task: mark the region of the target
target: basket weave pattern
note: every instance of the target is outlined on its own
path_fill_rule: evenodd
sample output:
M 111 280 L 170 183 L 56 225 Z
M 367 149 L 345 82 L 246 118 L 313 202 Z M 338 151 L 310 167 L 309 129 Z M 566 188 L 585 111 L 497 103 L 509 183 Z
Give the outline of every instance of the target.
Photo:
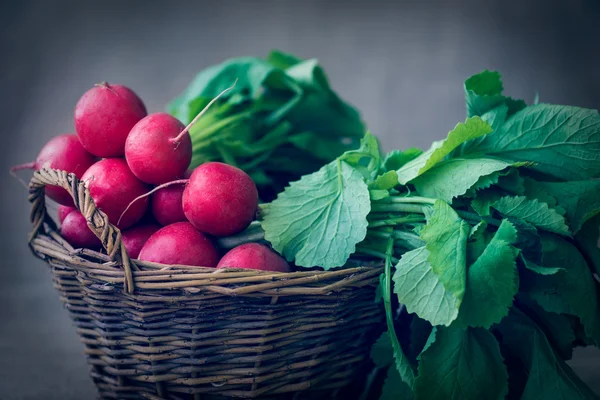
M 85 185 L 72 174 L 50 169 L 36 171 L 30 183 L 31 218 L 33 225 L 30 246 L 34 254 L 49 264 L 54 282 L 83 342 L 94 382 L 103 398 L 162 399 L 202 399 L 228 397 L 257 398 L 333 398 L 350 383 L 367 358 L 371 342 L 382 327 L 383 316 L 379 305 L 374 302 L 374 293 L 381 271 L 381 267 L 363 267 L 332 271 L 311 271 L 276 273 L 262 271 L 173 266 L 130 260 L 122 243 L 120 231 L 109 223 L 106 215 L 97 209 Z M 57 232 L 56 226 L 45 210 L 44 185 L 58 185 L 68 190 L 93 231 L 101 240 L 106 253 L 72 248 Z

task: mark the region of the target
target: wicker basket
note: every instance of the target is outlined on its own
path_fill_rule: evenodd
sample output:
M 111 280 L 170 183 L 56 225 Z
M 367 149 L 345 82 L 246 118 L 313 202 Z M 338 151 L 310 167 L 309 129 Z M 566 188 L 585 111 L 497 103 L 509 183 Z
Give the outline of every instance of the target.
M 49 263 L 54 282 L 84 344 L 92 378 L 103 398 L 162 399 L 209 399 L 225 397 L 260 398 L 327 398 L 342 397 L 340 389 L 348 386 L 368 359 L 370 345 L 382 328 L 383 316 L 379 306 L 374 301 L 374 292 L 382 269 L 378 266 L 329 271 L 309 271 L 285 273 L 163 265 L 129 259 L 120 239 L 120 231 L 109 223 L 105 214 L 97 210 L 85 185 L 72 174 L 50 169 L 36 171 L 30 183 L 31 218 L 33 225 L 30 246 L 34 254 Z M 59 236 L 55 224 L 46 212 L 44 187 L 51 184 L 63 187 L 71 193 L 77 207 L 87 219 L 89 226 L 102 241 L 105 253 L 73 248 Z

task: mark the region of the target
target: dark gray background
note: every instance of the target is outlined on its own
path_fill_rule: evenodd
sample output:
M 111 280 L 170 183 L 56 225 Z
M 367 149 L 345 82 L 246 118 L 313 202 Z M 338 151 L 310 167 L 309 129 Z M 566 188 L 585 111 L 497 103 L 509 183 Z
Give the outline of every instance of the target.
M 464 116 L 462 85 L 464 78 L 487 67 L 503 72 L 507 93 L 531 101 L 537 91 L 542 101 L 598 108 L 600 104 L 600 12 L 597 1 L 455 1 L 439 2 L 345 1 L 300 1 L 141 2 L 129 1 L 90 2 L 76 1 L 0 2 L 0 167 L 1 213 L 0 268 L 0 399 L 87 399 L 95 396 L 81 347 L 42 263 L 31 256 L 25 243 L 29 227 L 26 191 L 6 173 L 11 165 L 34 159 L 42 144 L 56 134 L 73 131 L 72 112 L 78 97 L 93 84 L 105 80 L 130 86 L 143 98 L 150 112 L 162 110 L 167 101 L 179 93 L 200 69 L 234 55 L 265 55 L 273 47 L 310 57 L 317 57 L 327 70 L 334 88 L 361 110 L 371 130 L 381 138 L 386 149 L 429 145 L 433 140 L 440 139 Z M 600 351 L 578 351 L 572 364 L 579 374 L 600 393 Z

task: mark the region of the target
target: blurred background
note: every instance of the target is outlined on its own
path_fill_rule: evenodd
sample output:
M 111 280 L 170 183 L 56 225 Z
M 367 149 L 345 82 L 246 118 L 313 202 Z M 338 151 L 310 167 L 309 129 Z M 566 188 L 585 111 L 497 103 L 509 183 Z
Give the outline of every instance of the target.
M 7 174 L 11 165 L 33 160 L 44 143 L 55 134 L 73 132 L 73 107 L 82 93 L 100 80 L 128 85 L 140 95 L 151 112 L 163 110 L 167 102 L 180 93 L 200 69 L 233 56 L 265 56 L 273 48 L 320 60 L 338 94 L 359 108 L 371 131 L 380 137 L 385 150 L 412 146 L 427 147 L 434 140 L 442 139 L 465 116 L 462 84 L 465 78 L 486 68 L 502 72 L 507 94 L 532 102 L 537 92 L 543 102 L 575 105 L 596 109 L 600 107 L 600 2 L 596 0 L 534 1 L 481 0 L 449 1 L 315 1 L 309 0 L 189 2 L 183 1 L 0 1 L 0 182 L 0 208 L 2 225 L 0 243 L 0 399 L 92 399 L 95 395 L 81 347 L 43 263 L 30 254 L 27 245 L 29 203 L 26 190 Z M 600 394 L 600 351 L 579 350 L 571 364 L 580 376 Z

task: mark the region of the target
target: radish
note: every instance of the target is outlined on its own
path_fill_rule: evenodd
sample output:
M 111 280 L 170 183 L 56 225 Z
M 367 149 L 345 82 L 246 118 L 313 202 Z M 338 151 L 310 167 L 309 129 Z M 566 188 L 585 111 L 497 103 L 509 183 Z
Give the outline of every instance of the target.
M 88 225 L 86 219 L 81 212 L 76 210 L 71 212 L 67 215 L 62 223 L 61 232 L 62 237 L 75 248 L 80 248 L 99 249 L 102 245 L 100 240 L 92 231 Z
M 240 169 L 220 162 L 208 162 L 195 169 L 190 178 L 184 190 L 182 200 L 184 214 L 193 226 L 203 232 L 216 236 L 229 236 L 244 230 L 250 223 L 254 219 L 258 204 L 258 191 L 250 176 Z
M 127 230 L 122 231 L 122 242 L 125 247 L 130 258 L 134 259 L 138 257 L 142 248 L 150 236 L 151 236 L 161 228 L 158 224 L 145 224 L 143 225 L 137 225 Z
M 238 246 L 227 252 L 219 262 L 216 268 L 224 268 L 228 267 L 235 268 L 253 269 L 260 270 L 280 272 L 290 272 L 290 267 L 286 260 L 265 245 L 257 243 L 248 243 Z
M 184 189 L 184 185 L 174 185 L 172 186 L 164 187 L 153 193 L 150 201 L 151 205 L 152 214 L 158 223 L 164 226 L 177 222 L 187 221 L 184 212 L 183 214 L 182 199 Z
M 219 257 L 216 249 L 211 241 L 202 233 L 198 231 L 188 222 L 178 222 L 162 228 L 152 235 L 147 241 L 141 250 L 139 256 L 140 260 L 166 264 L 211 267 L 216 267 Z
M 59 223 L 61 223 L 62 224 L 67 215 L 74 211 L 78 211 L 76 208 L 62 205 L 60 205 L 57 210 Z
M 125 144 L 125 156 L 130 169 L 139 179 L 147 183 L 158 185 L 182 177 L 191 162 L 192 152 L 192 146 L 190 136 L 182 123 L 171 115 L 164 113 L 155 113 L 147 116 L 138 122 L 130 131 Z
M 37 170 L 46 167 L 64 171 L 75 174 L 76 177 L 81 178 L 85 171 L 98 160 L 95 157 L 83 148 L 76 135 L 72 134 L 62 134 L 51 139 L 41 150 L 37 157 L 35 162 L 19 165 L 10 169 L 13 174 L 17 171 L 23 169 L 33 169 Z M 70 206 L 74 205 L 73 200 L 68 192 L 59 186 L 49 185 L 45 187 L 45 192 L 48 197 L 60 204 Z
M 118 157 L 125 155 L 125 141 L 132 127 L 147 114 L 145 106 L 139 97 L 130 89 L 125 86 L 103 82 L 88 90 L 79 100 L 75 108 L 74 121 L 77 134 L 84 148 L 98 157 Z
M 192 126 L 210 107 L 217 99 L 235 86 L 237 79 L 232 86 L 224 90 L 207 104 L 204 108 L 186 127 L 174 117 L 165 113 L 159 113 L 151 114 L 135 124 L 129 133 L 125 145 L 125 156 L 132 171 L 138 178 L 147 183 L 159 185 L 181 177 L 185 172 L 191 162 L 192 152 L 191 138 L 188 131 Z
M 137 201 L 128 207 L 129 203 L 148 190 L 148 186 L 135 177 L 128 167 L 125 159 L 113 159 L 104 159 L 91 166 L 82 177 L 86 184 L 97 207 L 107 215 L 111 223 L 122 229 L 130 227 L 140 220 L 144 215 L 147 209 L 148 199 Z

